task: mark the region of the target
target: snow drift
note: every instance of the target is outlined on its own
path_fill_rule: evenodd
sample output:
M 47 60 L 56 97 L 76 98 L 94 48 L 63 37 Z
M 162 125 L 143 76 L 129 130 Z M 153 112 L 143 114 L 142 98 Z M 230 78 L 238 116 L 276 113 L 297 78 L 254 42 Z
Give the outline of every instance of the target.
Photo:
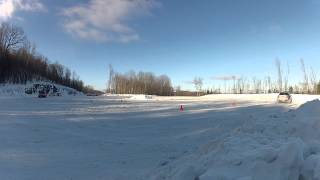
M 314 99 L 316 100 L 313 100 L 301 105 L 296 111 L 296 113 L 300 115 L 302 117 L 308 117 L 313 116 L 311 117 L 319 116 L 320 114 L 320 100 L 318 99 Z
M 272 115 L 268 117 L 262 117 L 251 119 L 238 119 L 243 124 L 239 127 L 235 126 L 233 130 L 227 134 L 224 138 L 216 139 L 212 135 L 213 141 L 199 147 L 196 151 L 186 155 L 168 165 L 157 170 L 147 177 L 154 180 L 166 179 L 169 180 L 271 180 L 320 180 L 320 101 L 317 99 L 301 105 L 298 109 L 278 115 Z

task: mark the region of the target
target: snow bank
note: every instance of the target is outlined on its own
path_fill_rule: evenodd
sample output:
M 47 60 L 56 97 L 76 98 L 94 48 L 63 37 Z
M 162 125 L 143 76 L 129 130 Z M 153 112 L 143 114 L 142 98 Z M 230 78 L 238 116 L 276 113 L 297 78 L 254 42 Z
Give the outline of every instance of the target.
M 53 84 L 59 89 L 59 91 L 62 95 L 63 96 L 81 96 L 85 95 L 83 93 L 76 90 L 72 88 L 57 84 Z
M 130 100 L 141 100 L 139 101 L 144 100 L 152 100 L 153 98 L 153 96 L 151 95 L 133 95 L 129 98 L 127 99 Z
M 205 100 L 214 100 L 212 99 L 219 100 L 238 100 L 247 101 L 264 102 L 276 102 L 278 94 L 218 94 L 216 95 L 210 95 L 202 96 L 201 98 Z
M 27 86 L 23 85 L 18 85 L 14 84 L 16 85 L 10 84 L 0 84 L 0 96 L 25 96 L 25 87 Z
M 107 94 L 109 93 L 105 94 L 102 96 L 106 97 L 119 99 L 127 101 L 143 101 L 158 100 L 162 98 L 162 97 L 157 96 L 153 95 L 136 94 Z
M 320 146 L 317 148 L 318 144 L 320 145 L 320 134 L 320 130 L 319 132 L 320 126 L 320 102 L 318 99 L 311 101 L 304 104 L 300 106 L 297 110 L 293 112 L 296 117 L 295 119 L 296 121 L 293 125 L 293 130 L 296 135 L 297 136 L 301 137 L 304 141 L 314 148 L 320 149 Z
M 313 100 L 301 105 L 297 110 L 296 113 L 297 113 L 301 116 L 309 117 L 312 116 L 312 117 L 316 116 L 320 117 L 320 100 L 318 99 L 314 99 L 316 100 Z
M 304 153 L 304 159 L 303 163 L 301 167 L 301 176 L 306 180 L 320 180 L 320 130 L 319 132 L 320 126 L 320 103 L 319 99 L 315 99 L 304 104 L 299 107 L 295 112 L 297 123 L 293 127 L 293 131 L 295 136 L 300 137 L 305 142 L 306 146 Z
M 263 104 L 268 103 L 277 103 L 277 98 L 278 94 L 219 94 L 207 95 L 198 97 L 192 96 L 170 96 L 140 95 L 124 94 L 122 95 L 106 95 L 109 96 L 119 96 L 123 97 L 127 100 L 143 100 L 164 101 L 187 101 L 191 102 L 206 101 L 228 101 L 235 102 L 239 101 L 246 102 L 259 103 Z M 319 95 L 307 95 L 293 94 L 293 101 L 292 106 L 300 106 L 300 105 L 312 100 L 319 99 L 320 97 Z
M 276 102 L 277 94 L 214 94 L 212 95 L 208 95 L 202 96 L 196 97 L 198 96 L 153 96 L 152 100 L 153 99 L 159 101 L 169 101 L 167 100 L 174 101 L 238 101 L 257 102 L 264 102 L 268 103 L 272 102 Z
M 320 101 L 317 99 L 301 105 L 298 109 L 274 116 L 264 117 L 260 117 L 256 119 L 243 119 L 239 116 L 239 121 L 244 125 L 237 127 L 223 138 L 217 139 L 203 145 L 197 150 L 186 155 L 165 167 L 158 169 L 145 179 L 161 180 L 159 179 L 174 180 L 271 180 L 320 180 Z M 214 140 L 216 136 L 211 136 Z
M 51 83 L 40 81 L 37 81 L 33 82 L 29 82 L 26 84 L 0 84 L 0 96 L 36 96 L 35 94 L 33 95 L 28 95 L 25 93 L 25 89 L 33 86 L 33 84 L 51 84 L 57 87 L 62 96 L 70 96 L 79 95 L 83 95 L 83 93 L 77 91 L 77 90 L 64 86 L 53 83 Z
M 228 100 L 242 101 L 257 102 L 274 103 L 278 102 L 277 101 L 278 94 L 274 93 L 275 94 L 226 94 L 210 95 L 202 96 L 201 99 L 204 100 L 223 100 L 221 101 Z M 298 105 L 298 106 L 312 100 L 319 99 L 320 97 L 319 95 L 308 95 L 296 94 L 292 94 L 293 101 L 292 104 L 294 105 Z
M 312 101 L 318 99 L 320 99 L 320 96 L 318 95 L 305 95 L 299 94 L 295 94 L 291 96 L 293 96 L 293 103 L 299 105 L 301 105 L 307 102 Z

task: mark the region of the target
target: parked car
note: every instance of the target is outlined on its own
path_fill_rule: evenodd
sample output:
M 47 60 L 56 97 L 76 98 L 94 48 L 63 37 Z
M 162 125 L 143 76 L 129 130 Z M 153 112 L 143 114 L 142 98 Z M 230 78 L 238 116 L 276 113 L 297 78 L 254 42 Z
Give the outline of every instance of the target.
M 283 92 L 279 94 L 277 98 L 277 102 L 280 103 L 292 103 L 292 97 L 289 93 L 285 92 Z
M 38 93 L 38 97 L 41 98 L 46 98 L 47 96 L 47 94 L 45 90 L 40 90 Z
M 25 94 L 28 94 L 29 95 L 33 93 L 33 88 L 25 88 Z

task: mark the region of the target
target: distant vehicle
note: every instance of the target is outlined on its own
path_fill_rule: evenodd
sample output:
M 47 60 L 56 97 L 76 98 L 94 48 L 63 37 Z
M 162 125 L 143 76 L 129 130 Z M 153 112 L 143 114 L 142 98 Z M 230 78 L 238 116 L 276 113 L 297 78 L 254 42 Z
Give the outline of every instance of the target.
M 31 88 L 25 88 L 25 94 L 29 94 L 29 95 L 33 93 L 33 89 Z
M 277 102 L 280 103 L 292 103 L 292 97 L 289 93 L 285 92 L 283 92 L 279 94 L 277 98 Z
M 38 93 L 38 97 L 41 98 L 46 98 L 47 96 L 47 94 L 45 90 L 40 90 Z
M 98 94 L 94 93 L 88 93 L 85 95 L 90 96 L 100 96 Z

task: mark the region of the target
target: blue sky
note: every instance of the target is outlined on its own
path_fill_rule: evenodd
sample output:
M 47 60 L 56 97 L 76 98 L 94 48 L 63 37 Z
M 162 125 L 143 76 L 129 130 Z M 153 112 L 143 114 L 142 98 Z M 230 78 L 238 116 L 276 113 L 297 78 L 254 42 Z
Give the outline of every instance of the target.
M 131 70 L 151 71 L 157 74 L 166 74 L 170 76 L 175 86 L 179 85 L 187 89 L 192 89 L 192 85 L 187 83 L 196 76 L 203 77 L 207 87 L 222 83 L 211 79 L 212 77 L 229 76 L 231 75 L 262 78 L 269 75 L 276 79 L 276 69 L 273 61 L 278 57 L 285 67 L 288 61 L 290 68 L 290 79 L 291 83 L 302 81 L 299 59 L 304 57 L 308 70 L 312 67 L 316 72 L 320 67 L 320 3 L 316 0 L 202 0 L 195 1 L 177 0 L 71 0 L 64 1 L 33 0 L 0 0 L 0 21 L 8 21 L 23 27 L 30 40 L 36 44 L 39 52 L 48 57 L 52 61 L 57 61 L 76 71 L 84 82 L 99 89 L 105 88 L 108 64 L 112 64 L 117 71 L 124 72 Z

